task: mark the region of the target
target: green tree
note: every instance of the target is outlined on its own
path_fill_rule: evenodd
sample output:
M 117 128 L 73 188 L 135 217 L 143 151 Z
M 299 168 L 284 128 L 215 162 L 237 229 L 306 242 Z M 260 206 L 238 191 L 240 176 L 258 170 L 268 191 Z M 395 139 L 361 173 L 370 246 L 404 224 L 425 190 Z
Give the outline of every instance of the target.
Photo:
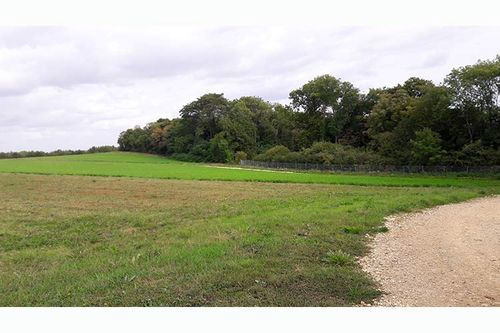
M 195 137 L 192 128 L 191 124 L 185 120 L 181 118 L 176 118 L 171 121 L 170 126 L 168 130 L 165 134 L 166 138 L 166 153 L 169 154 L 189 153 L 193 147 Z
M 250 155 L 255 155 L 257 148 L 257 143 L 256 134 L 257 130 L 250 109 L 241 101 L 237 101 L 231 104 L 233 105 L 221 116 L 220 123 L 221 129 L 225 132 L 230 148 L 234 152 L 239 151 L 243 151 Z
M 293 107 L 298 111 L 304 112 L 301 122 L 304 124 L 309 144 L 315 141 L 320 141 L 331 140 L 337 142 L 342 135 L 345 127 L 349 122 L 353 116 L 360 98 L 359 92 L 350 82 L 343 82 L 332 76 L 328 75 L 324 75 L 315 78 L 304 85 L 300 88 L 295 90 L 290 93 L 290 97 Z
M 412 77 L 405 81 L 405 82 L 402 86 L 403 89 L 407 92 L 410 97 L 419 98 L 425 95 L 428 90 L 433 88 L 435 86 L 432 81 L 427 80 L 415 77 Z
M 151 139 L 149 131 L 138 126 L 137 126 L 132 129 L 129 129 L 121 133 L 118 139 L 119 149 L 123 151 L 148 152 L 151 147 Z
M 271 104 L 258 97 L 246 96 L 238 99 L 234 102 L 241 102 L 252 112 L 252 118 L 256 128 L 256 134 L 257 150 L 262 151 L 276 144 L 277 140 L 277 131 L 273 124 L 273 109 Z
M 372 111 L 367 119 L 368 133 L 372 139 L 371 146 L 385 157 L 389 157 L 393 159 L 398 163 L 404 163 L 409 160 L 409 141 L 414 137 L 415 124 L 413 124 L 409 116 L 413 110 L 415 98 L 410 97 L 406 90 L 400 87 L 397 87 L 380 93 L 377 103 L 374 106 Z
M 276 131 L 276 143 L 287 147 L 292 150 L 296 150 L 302 147 L 300 140 L 300 133 L 301 131 L 297 123 L 297 118 L 295 113 L 291 107 L 282 105 L 278 103 L 273 106 L 272 121 L 272 125 Z
M 150 151 L 159 154 L 167 154 L 168 138 L 168 133 L 172 126 L 172 122 L 168 119 L 160 119 L 155 122 L 151 123 L 146 126 L 146 129 L 150 136 Z
M 183 121 L 187 124 L 186 128 L 192 132 L 194 136 L 194 142 L 204 140 L 208 141 L 221 131 L 219 121 L 223 114 L 226 113 L 229 107 L 229 101 L 221 94 L 210 93 L 202 96 L 195 101 L 183 107 L 179 112 Z
M 489 61 L 480 61 L 473 65 L 453 69 L 449 75 L 445 78 L 445 84 L 453 91 L 453 102 L 452 106 L 462 120 L 468 134 L 469 144 L 478 139 L 482 139 L 483 144 L 490 145 L 496 148 L 500 145 L 500 55 L 496 59 Z
M 229 147 L 229 144 L 225 137 L 225 133 L 222 132 L 215 135 L 210 141 L 208 147 L 208 157 L 211 162 L 225 163 L 231 161 L 233 157 L 233 155 Z
M 423 128 L 425 129 L 415 132 L 415 139 L 411 140 L 411 145 L 412 149 L 411 152 L 412 158 L 414 163 L 420 165 L 434 165 L 438 164 L 442 161 L 444 153 L 441 147 L 441 140 L 438 134 L 434 132 L 428 128 Z

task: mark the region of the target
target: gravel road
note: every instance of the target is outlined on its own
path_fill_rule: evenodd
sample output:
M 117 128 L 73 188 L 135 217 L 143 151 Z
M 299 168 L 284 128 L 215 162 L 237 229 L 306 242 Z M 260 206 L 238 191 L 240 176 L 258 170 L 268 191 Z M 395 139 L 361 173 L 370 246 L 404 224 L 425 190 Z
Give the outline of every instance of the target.
M 369 273 L 379 282 L 381 290 L 385 293 L 375 304 L 381 306 L 500 306 L 500 196 L 494 196 L 461 203 L 441 206 L 415 213 L 388 217 L 386 222 L 389 232 L 378 234 L 371 240 L 371 253 L 360 260 L 363 269 Z

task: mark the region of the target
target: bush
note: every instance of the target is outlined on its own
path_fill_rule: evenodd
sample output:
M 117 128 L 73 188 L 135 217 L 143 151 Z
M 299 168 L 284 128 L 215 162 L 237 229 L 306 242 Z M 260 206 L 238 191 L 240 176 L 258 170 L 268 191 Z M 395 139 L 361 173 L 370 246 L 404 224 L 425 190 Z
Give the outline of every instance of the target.
M 106 145 L 108 146 L 94 146 L 87 150 L 88 153 L 97 153 L 108 152 L 117 151 L 117 149 L 116 147 L 111 145 Z
M 241 160 L 246 160 L 248 157 L 246 152 L 242 151 L 237 151 L 235 154 L 234 161 L 235 159 L 235 163 L 239 164 Z
M 472 166 L 492 165 L 496 165 L 500 164 L 500 148 L 495 150 L 495 149 L 482 146 L 482 141 L 478 140 L 474 142 L 466 145 L 460 151 L 455 154 L 455 163 L 459 165 Z
M 387 163 L 386 159 L 373 152 L 359 148 L 328 142 L 315 142 L 310 148 L 306 148 L 299 152 L 292 152 L 287 148 L 283 146 L 276 146 L 269 149 L 256 157 L 256 160 L 263 161 L 299 163 L 313 163 L 329 165 L 383 165 Z
M 290 150 L 287 147 L 280 145 L 271 148 L 264 152 L 264 153 L 257 155 L 256 160 L 263 161 L 283 162 L 287 162 L 288 160 L 288 155 L 290 154 Z
M 208 157 L 209 161 L 213 162 L 224 163 L 228 162 L 232 160 L 232 153 L 229 147 L 229 142 L 225 139 L 223 131 L 213 137 L 210 141 L 208 149 Z
M 75 155 L 81 154 L 107 152 L 115 151 L 118 149 L 113 146 L 101 146 L 95 147 L 95 146 L 85 150 L 63 150 L 59 149 L 51 152 L 35 151 L 5 152 L 7 153 L 0 152 L 0 159 L 20 158 L 35 157 L 52 156 Z
M 441 140 L 439 134 L 435 132 L 428 128 L 424 128 L 424 129 L 415 133 L 415 139 L 410 141 L 412 150 L 411 154 L 413 162 L 418 165 L 436 165 L 440 164 L 443 160 L 444 152 L 441 147 Z
M 209 154 L 208 150 L 209 146 L 209 142 L 205 141 L 200 141 L 202 142 L 197 142 L 192 148 L 189 153 L 189 155 L 191 155 L 198 161 L 205 161 L 209 160 Z

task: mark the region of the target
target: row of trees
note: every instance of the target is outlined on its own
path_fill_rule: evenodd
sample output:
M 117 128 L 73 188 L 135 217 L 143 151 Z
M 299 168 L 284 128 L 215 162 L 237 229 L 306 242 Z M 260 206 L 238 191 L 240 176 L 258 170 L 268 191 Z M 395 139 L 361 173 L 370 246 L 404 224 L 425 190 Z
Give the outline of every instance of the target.
M 86 150 L 57 150 L 49 152 L 39 151 L 30 151 L 8 152 L 0 152 L 0 159 L 20 158 L 31 157 L 55 156 L 70 155 L 75 155 L 93 153 L 98 153 L 115 151 L 118 149 L 114 146 L 106 145 L 108 146 L 94 146 Z
M 227 162 L 244 158 L 255 158 L 263 160 L 284 160 L 311 159 L 324 163 L 344 163 L 347 154 L 349 163 L 361 164 L 482 165 L 500 164 L 500 55 L 493 60 L 480 61 L 473 65 L 452 70 L 441 85 L 436 85 L 430 81 L 412 77 L 402 84 L 390 88 L 372 89 L 364 94 L 350 83 L 328 75 L 317 77 L 290 93 L 290 105 L 271 104 L 257 97 L 244 97 L 234 100 L 228 100 L 221 94 L 206 94 L 180 109 L 180 118 L 170 119 L 160 119 L 143 127 L 135 127 L 121 133 L 118 141 L 120 150 L 146 152 L 170 155 L 179 159 L 198 161 Z

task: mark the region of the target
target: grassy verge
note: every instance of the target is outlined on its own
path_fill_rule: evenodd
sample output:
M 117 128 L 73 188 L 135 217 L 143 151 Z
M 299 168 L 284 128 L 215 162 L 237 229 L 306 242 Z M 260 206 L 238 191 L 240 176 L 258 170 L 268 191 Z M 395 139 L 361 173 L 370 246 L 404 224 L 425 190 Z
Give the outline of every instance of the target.
M 345 306 L 370 301 L 379 294 L 372 280 L 361 271 L 355 259 L 366 251 L 366 234 L 381 231 L 383 217 L 393 213 L 448 203 L 499 192 L 497 186 L 468 183 L 468 187 L 404 187 L 295 184 L 87 177 L 0 174 L 0 306 L 103 306 L 166 306 L 255 306 Z M 123 160 L 98 170 L 103 174 L 141 172 L 142 176 L 151 176 L 149 169 L 156 165 L 160 168 L 181 168 L 179 163 L 147 156 L 148 163 L 135 160 L 137 155 L 92 155 L 55 158 L 51 163 L 38 159 L 23 159 L 32 163 L 28 172 L 46 164 L 45 172 L 69 171 L 87 172 L 96 165 L 106 166 L 110 157 Z M 193 172 L 204 167 L 188 165 L 185 175 L 199 179 Z M 4 172 L 13 166 L 7 163 L 0 166 Z M 83 163 L 76 157 L 95 158 Z M 230 174 L 234 181 L 238 174 Z

